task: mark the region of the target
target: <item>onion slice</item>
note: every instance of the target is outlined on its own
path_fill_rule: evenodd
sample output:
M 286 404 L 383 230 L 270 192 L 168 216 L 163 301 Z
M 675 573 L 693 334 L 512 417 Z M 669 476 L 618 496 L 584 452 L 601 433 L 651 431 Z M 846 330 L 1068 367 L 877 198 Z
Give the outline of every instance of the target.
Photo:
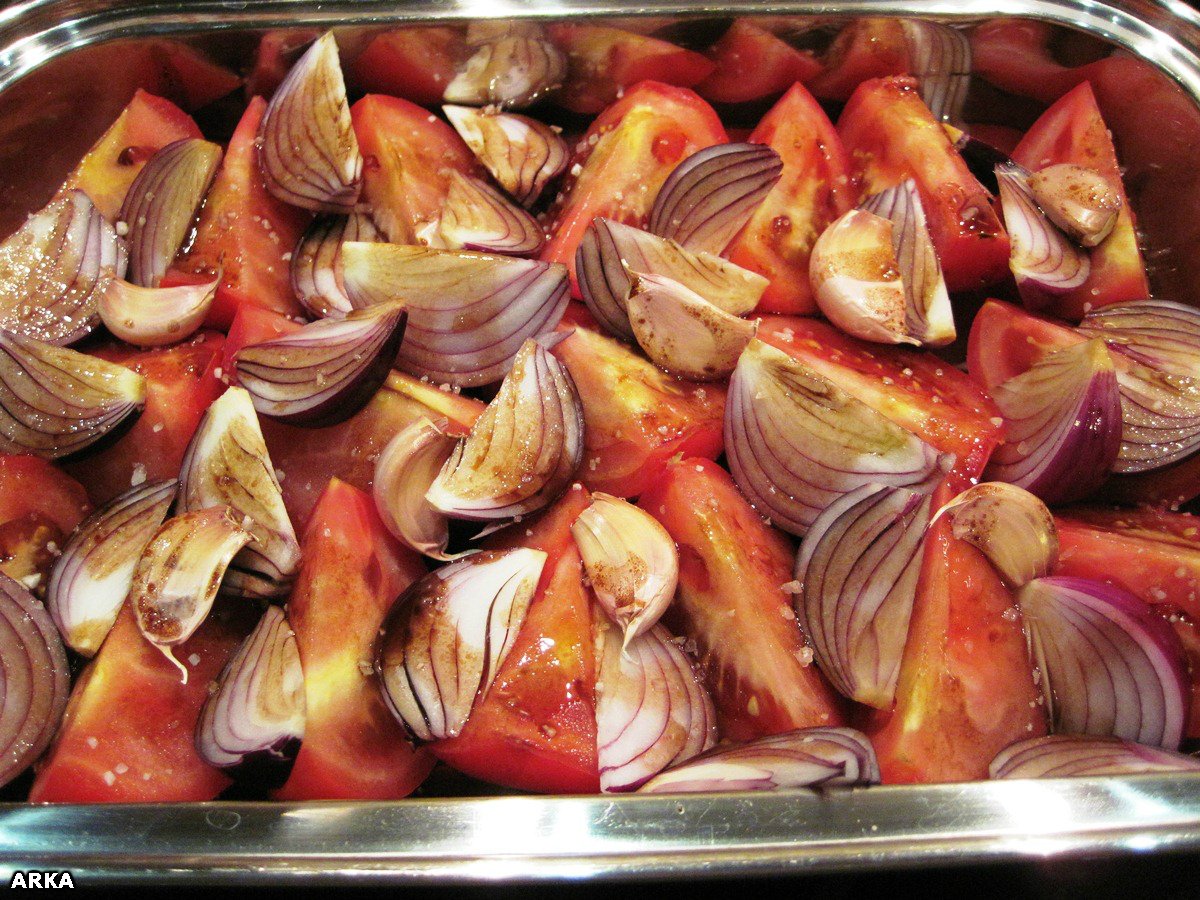
M 407 315 L 402 306 L 394 303 L 353 311 L 341 319 L 319 319 L 281 337 L 266 342 L 245 346 L 234 355 L 238 382 L 249 394 L 256 410 L 263 415 L 294 425 L 324 428 L 344 421 L 359 412 L 372 398 L 385 381 L 402 342 Z
M 541 195 L 548 183 L 565 172 L 570 160 L 570 150 L 560 134 L 547 125 L 526 116 L 445 104 L 442 110 L 464 141 L 501 187 L 525 208 L 531 207 Z
M 1018 486 L 1002 482 L 986 482 L 969 487 L 936 513 L 949 517 L 954 537 L 972 544 L 986 556 L 1010 588 L 1017 589 L 1034 579 L 1048 575 L 1057 564 L 1059 543 L 1053 515 L 1041 499 Z
M 569 372 L 541 343 L 527 340 L 492 402 L 484 410 L 466 438 L 461 439 L 425 495 L 435 509 L 452 518 L 481 521 L 494 521 L 527 514 L 549 505 L 566 490 L 583 457 L 584 422 L 581 402 Z
M 808 637 L 817 663 L 836 689 L 847 698 L 885 710 L 892 706 L 916 593 L 924 535 L 930 521 L 931 496 L 908 488 L 867 484 L 839 498 L 818 516 L 800 546 L 794 576 L 801 589 L 793 603 L 801 628 Z
M 130 590 L 138 559 L 165 519 L 177 493 L 177 480 L 171 479 L 136 486 L 119 495 L 80 524 L 66 544 L 50 575 L 47 591 L 47 607 L 63 639 L 70 648 L 86 657 L 94 656 L 111 629 Z
M 865 735 L 851 728 L 820 727 L 797 730 L 760 738 L 743 744 L 719 747 L 654 777 L 638 790 L 642 793 L 703 793 L 723 791 L 766 791 L 801 788 L 814 789 L 861 786 L 879 784 L 881 777 L 874 749 Z
M 140 287 L 120 279 L 109 279 L 99 299 L 98 313 L 105 326 L 117 338 L 139 347 L 158 347 L 177 343 L 191 336 L 202 326 L 215 298 L 221 279 L 220 273 L 210 282 L 162 288 Z
M 352 213 L 348 216 L 320 216 L 313 221 L 302 237 L 292 256 L 290 267 L 291 284 L 295 295 L 310 314 L 318 318 L 344 315 L 354 308 L 342 281 L 340 254 L 343 243 L 354 241 L 367 242 L 379 241 L 383 238 L 369 215 L 364 213 Z
M 918 78 L 921 98 L 938 121 L 959 122 L 966 102 L 972 69 L 971 41 L 964 31 L 945 24 L 919 19 L 902 19 L 901 24 L 908 48 L 908 73 Z
M 522 208 L 514 205 L 499 192 L 481 180 L 452 169 L 448 171 L 449 188 L 437 226 L 439 234 L 446 247 L 512 255 L 535 255 L 546 238 L 538 222 Z
M 728 143 L 705 148 L 686 158 L 672 171 L 658 193 L 648 221 L 648 230 L 655 235 L 674 240 L 690 251 L 720 254 L 751 217 L 782 175 L 783 163 L 776 150 L 764 144 Z
M 346 214 L 354 211 L 361 192 L 363 161 L 352 124 L 336 42 L 331 31 L 316 40 L 289 72 L 270 101 L 261 123 L 259 160 L 267 189 L 280 200 L 305 209 Z
M 712 747 L 718 738 L 714 706 L 691 660 L 664 628 L 657 625 L 626 643 L 616 627 L 603 620 L 596 625 L 597 694 L 596 701 L 597 747 L 602 792 L 633 791 L 663 770 L 683 762 Z
M 1040 671 L 1040 687 L 1055 732 L 1116 737 L 1149 745 L 1177 749 L 1183 737 L 1190 697 L 1186 659 L 1179 639 L 1172 627 L 1143 601 L 1122 588 L 1082 578 L 1054 576 L 1033 580 L 1017 593 L 1033 661 Z
M 0 330 L 0 452 L 14 454 L 29 453 L 51 459 L 68 459 L 115 439 L 132 425 L 144 407 L 146 391 L 145 377 L 127 368 L 92 356 Z
M 445 418 L 434 422 L 422 417 L 399 432 L 384 448 L 376 462 L 373 483 L 375 504 L 388 531 L 406 546 L 433 559 L 446 560 L 456 558 L 446 554 L 449 533 L 447 520 L 426 498 L 426 494 L 444 465 L 456 448 L 456 439 L 446 433 L 450 424 Z
M 195 745 L 201 758 L 213 766 L 275 788 L 285 783 L 303 739 L 306 725 L 306 702 L 303 673 L 295 635 L 282 609 L 268 605 L 261 620 L 223 670 L 202 709 L 196 726 Z
M 726 454 L 735 482 L 755 507 L 781 529 L 802 537 L 823 510 L 843 495 L 866 484 L 903 487 L 926 483 L 939 469 L 938 453 L 924 441 L 898 426 L 785 353 L 755 337 L 741 355 L 730 382 L 724 421 Z
M 282 498 L 281 489 L 265 443 L 251 397 L 244 388 L 234 386 L 208 407 L 187 449 L 179 477 L 179 512 L 196 511 L 219 505 L 231 507 L 256 540 L 241 553 L 227 572 L 221 589 L 226 593 L 271 599 L 286 596 L 300 565 L 300 548 Z
M 59 345 L 70 344 L 86 336 L 99 325 L 98 300 L 108 281 L 125 275 L 127 264 L 126 245 L 84 192 L 72 189 L 29 217 L 19 229 L 0 244 L 0 329 Z
M 570 301 L 566 267 L 561 265 L 465 251 L 444 251 L 415 246 L 353 242 L 343 244 L 341 261 L 347 294 L 357 308 L 398 300 L 408 310 L 408 323 L 397 363 L 411 374 L 459 387 L 474 387 L 500 381 L 512 366 L 519 350 L 527 339 L 554 329 Z
M 1034 364 L 1030 369 L 998 385 L 992 397 L 1006 420 L 1006 439 L 992 455 L 986 474 L 990 480 L 1007 482 L 1023 488 L 1051 505 L 1081 499 L 1100 486 L 1113 469 L 1121 444 L 1121 405 L 1113 363 L 1102 341 L 1094 339 L 1054 351 Z
M 129 247 L 128 280 L 135 285 L 147 288 L 156 288 L 190 232 L 221 161 L 222 151 L 219 145 L 197 138 L 189 138 L 170 143 L 151 156 L 128 189 L 117 219 L 118 232 L 126 228 Z
M 524 108 L 561 86 L 567 72 L 567 60 L 563 52 L 546 38 L 539 27 L 529 28 L 512 28 L 503 33 L 494 34 L 482 42 L 445 89 L 444 99 L 453 104 Z
M 1097 171 L 1074 164 L 1053 164 L 1028 176 L 1028 186 L 1038 205 L 1049 220 L 1081 246 L 1089 248 L 1097 246 L 1112 232 L 1122 205 L 1121 191 Z
M 997 779 L 1084 777 L 1200 771 L 1200 760 L 1192 756 L 1115 738 L 1057 734 L 1044 736 L 1016 743 L 1002 750 L 989 766 L 990 778 Z
M 70 690 L 70 669 L 60 638 L 48 613 L 25 587 L 0 572 L 0 657 L 3 661 L 3 688 L 0 692 L 0 785 L 7 784 L 38 758 L 51 742 L 65 711 Z
M 520 548 L 503 551 L 484 551 L 445 566 L 415 582 L 397 598 L 382 627 L 376 651 L 375 668 L 387 707 L 416 740 L 431 741 L 456 737 L 468 721 L 476 702 L 486 695 L 520 631 L 547 557 L 544 551 Z

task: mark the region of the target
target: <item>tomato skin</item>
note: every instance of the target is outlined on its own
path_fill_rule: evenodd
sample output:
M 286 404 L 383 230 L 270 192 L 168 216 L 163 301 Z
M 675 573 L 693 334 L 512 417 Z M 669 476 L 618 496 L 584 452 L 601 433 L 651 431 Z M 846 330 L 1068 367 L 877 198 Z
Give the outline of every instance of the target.
M 365 674 L 361 664 L 373 661 L 377 633 L 395 598 L 426 571 L 423 559 L 397 542 L 386 530 L 369 495 L 334 478 L 322 494 L 301 542 L 302 564 L 286 613 L 294 631 L 304 673 L 307 718 L 303 743 L 287 782 L 272 795 L 279 800 L 347 799 L 397 799 L 407 796 L 423 781 L 433 766 L 432 756 L 411 746 L 403 729 L 387 709 L 374 674 Z
M 905 74 L 909 71 L 908 45 L 900 20 L 892 18 L 864 18 L 855 19 L 840 30 L 824 59 L 824 70 L 809 83 L 813 93 L 820 98 L 842 101 L 847 100 L 863 82 L 872 79 Z
M 580 296 L 575 276 L 575 253 L 584 233 L 595 217 L 602 216 L 638 227 L 644 226 L 661 185 L 679 162 L 701 149 L 728 141 L 727 136 L 714 110 L 691 90 L 644 80 L 626 91 L 624 95 L 596 118 L 577 145 L 559 197 L 549 213 L 550 237 L 540 253 L 541 260 L 564 263 L 570 271 L 573 295 Z
M 1080 83 L 1087 80 L 1092 66 L 1068 67 L 1055 60 L 1049 50 L 1048 45 L 1054 34 L 1054 27 L 1050 23 L 1021 19 L 996 19 L 979 25 L 970 32 L 973 71 L 991 83 L 1007 91 L 1035 98 L 1047 104 L 1052 103 Z
M 198 50 L 180 41 L 164 40 L 153 43 L 149 49 L 153 61 L 161 71 L 161 94 L 178 100 L 185 109 L 196 110 L 231 93 L 242 84 L 242 79 L 234 72 L 214 62 Z
M 399 97 L 425 107 L 436 107 L 442 103 L 445 88 L 454 77 L 461 61 L 468 55 L 463 33 L 458 28 L 434 26 L 401 28 L 385 32 L 373 38 L 351 67 L 353 77 L 358 86 L 366 92 Z
M 274 198 L 267 190 L 258 163 L 255 141 L 267 103 L 258 96 L 250 101 L 231 139 L 222 164 L 202 210 L 192 244 L 163 279 L 163 286 L 188 282 L 189 276 L 222 274 L 215 300 L 206 319 L 206 326 L 227 330 L 241 305 L 259 305 L 291 316 L 302 312 L 291 288 L 289 259 L 311 215 Z
M 49 461 L 30 455 L 16 455 L 0 454 L 0 524 L 35 515 L 50 522 L 64 534 L 69 534 L 91 510 L 88 496 L 83 486 Z
M 189 640 L 175 649 L 174 656 L 189 668 L 188 684 L 182 684 L 179 670 L 142 636 L 131 607 L 126 604 L 98 653 L 74 685 L 63 722 L 47 755 L 38 763 L 29 801 L 71 803 L 129 802 L 189 802 L 212 800 L 231 783 L 229 777 L 200 758 L 194 746 L 194 730 L 210 686 L 253 626 L 255 611 L 244 603 L 221 601 Z
M 836 130 L 820 106 L 802 85 L 796 83 L 772 108 L 749 136 L 749 142 L 767 144 L 778 152 L 783 162 L 783 175 L 724 253 L 732 262 L 766 276 L 770 281 L 756 311 L 802 315 L 813 314 L 817 309 L 809 278 L 809 260 L 813 244 L 825 227 L 853 206 L 857 189 L 851 178 L 849 161 Z
M 1091 273 L 1083 285 L 1053 297 L 1047 310 L 1058 317 L 1077 323 L 1089 309 L 1149 297 L 1149 286 L 1135 231 L 1136 222 L 1125 192 L 1115 150 L 1090 85 L 1085 82 L 1068 92 L 1036 121 L 1013 152 L 1012 159 L 1033 172 L 1052 164 L 1071 163 L 1097 171 L 1118 189 L 1122 203 L 1113 232 L 1090 253 Z
M 742 103 L 778 96 L 797 82 L 809 82 L 823 70 L 822 64 L 809 53 L 797 50 L 769 31 L 756 25 L 751 19 L 738 18 L 708 52 L 715 66 L 711 74 L 695 86 L 697 93 L 713 103 Z
M 1045 734 L 1047 722 L 1034 681 L 1019 617 L 1012 614 L 1016 604 L 991 565 L 976 548 L 954 537 L 949 518 L 939 517 L 926 535 L 916 599 L 901 665 L 895 711 L 870 713 L 865 728 L 875 747 L 885 783 L 920 783 L 987 779 L 989 763 L 1001 749 L 1014 742 Z M 939 508 L 953 496 L 944 484 L 934 496 L 933 508 Z
M 921 100 L 914 78 L 891 77 L 863 82 L 854 93 L 838 121 L 838 130 L 857 176 L 861 176 L 863 195 L 875 193 L 910 177 L 915 179 L 948 287 L 951 292 L 974 289 L 1008 278 L 1009 239 L 991 204 L 990 195 L 973 176 L 944 129 Z
M 788 538 L 770 528 L 744 499 L 726 471 L 710 460 L 691 458 L 671 463 L 638 504 L 666 528 L 678 545 L 680 557 L 679 594 L 663 619 L 674 633 L 695 641 L 724 739 L 741 741 L 803 727 L 838 725 L 843 721 L 842 703 L 814 664 L 803 662 L 804 640 L 783 585 L 791 581 L 795 552 Z
M 1070 327 L 1032 314 L 1011 304 L 996 300 L 987 300 L 976 315 L 968 339 L 967 363 L 971 380 L 990 393 L 1000 384 L 1024 372 L 1049 353 L 1082 342 L 1087 339 Z
M 271 98 L 291 68 L 311 43 L 322 33 L 314 29 L 280 29 L 271 31 L 263 35 L 255 52 L 253 66 L 245 84 L 245 96 L 249 99 L 256 97 Z
M 720 384 L 690 382 L 668 375 L 625 345 L 586 327 L 576 327 L 574 333 L 553 350 L 572 376 L 582 403 L 585 425 L 584 462 L 576 476 L 590 489 L 624 497 L 636 497 L 659 480 L 669 460 L 680 454 L 715 459 L 723 450 L 723 420 L 726 389 Z
M 438 759 L 474 777 L 511 787 L 547 793 L 595 793 L 599 791 L 595 713 L 595 673 L 590 598 L 583 585 L 581 563 L 569 527 L 590 502 L 589 492 L 576 486 L 533 522 L 514 525 L 488 542 L 488 549 L 523 547 L 543 550 L 548 556 L 537 591 L 521 629 L 489 692 L 478 702 L 460 736 L 429 745 Z

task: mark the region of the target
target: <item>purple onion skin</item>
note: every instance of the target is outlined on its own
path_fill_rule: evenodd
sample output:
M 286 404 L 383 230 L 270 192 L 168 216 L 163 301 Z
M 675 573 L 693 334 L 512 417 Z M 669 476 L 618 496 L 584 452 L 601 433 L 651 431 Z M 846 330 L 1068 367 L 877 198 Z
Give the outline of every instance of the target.
M 303 741 L 295 736 L 290 736 L 271 746 L 245 755 L 239 764 L 221 768 L 225 773 L 239 782 L 268 790 L 274 790 L 282 787 L 289 778 Z
M 1060 734 L 1046 736 L 1016 743 L 1003 750 L 990 765 L 989 772 L 992 779 L 1082 777 L 1098 777 L 1116 775 L 1200 771 L 1200 758 L 1115 738 Z

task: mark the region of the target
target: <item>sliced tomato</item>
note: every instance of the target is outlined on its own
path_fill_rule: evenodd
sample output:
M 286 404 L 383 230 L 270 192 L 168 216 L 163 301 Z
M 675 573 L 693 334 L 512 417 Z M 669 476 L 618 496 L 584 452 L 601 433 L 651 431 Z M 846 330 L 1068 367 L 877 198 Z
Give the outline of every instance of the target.
M 909 71 L 908 45 L 901 21 L 894 18 L 864 18 L 855 18 L 841 29 L 825 55 L 823 71 L 811 81 L 810 86 L 815 95 L 824 99 L 846 101 L 865 80 L 905 74 Z
M 179 258 L 163 280 L 163 286 L 187 282 L 190 276 L 223 274 L 206 325 L 227 330 L 239 307 L 250 303 L 290 315 L 297 315 L 302 311 L 291 287 L 289 259 L 311 214 L 277 200 L 267 190 L 258 164 L 256 139 L 267 104 L 262 98 L 252 98 L 230 141 L 221 168 L 208 195 L 189 249 Z
M 32 514 L 52 523 L 66 535 L 91 511 L 88 496 L 82 485 L 50 462 L 35 456 L 0 454 L 0 523 L 24 518 Z
M 83 190 L 108 220 L 115 220 L 129 187 L 146 162 L 157 150 L 177 140 L 202 137 L 201 132 L 190 116 L 169 101 L 139 89 L 115 121 L 81 160 L 65 181 L 63 190 L 75 188 Z
M 1012 304 L 988 299 L 975 316 L 968 339 L 968 371 L 972 380 L 990 394 L 1001 383 L 1026 371 L 1041 358 L 1056 350 L 1082 342 L 1087 339 L 1073 329 L 1056 322 L 1036 316 Z
M 1004 90 L 1051 104 L 1073 88 L 1090 78 L 1099 66 L 1098 60 L 1070 67 L 1056 58 L 1050 45 L 1061 37 L 1076 37 L 1076 33 L 1057 28 L 1050 23 L 1028 19 L 1003 18 L 985 22 L 970 31 L 973 73 Z M 1111 52 L 1111 45 L 1104 44 L 1103 53 Z
M 713 103 L 742 103 L 779 96 L 796 82 L 809 82 L 822 71 L 823 65 L 810 53 L 798 50 L 780 38 L 746 18 L 738 18 L 708 52 L 715 66 L 714 72 L 695 86 L 698 94 Z
M 850 176 L 850 164 L 836 130 L 820 106 L 802 85 L 796 83 L 772 108 L 749 136 L 749 142 L 768 144 L 778 152 L 783 162 L 783 175 L 724 253 L 733 262 L 764 275 L 771 281 L 758 306 L 758 311 L 807 315 L 817 311 L 809 280 L 809 260 L 813 244 L 828 224 L 853 206 L 858 191 Z
M 917 592 L 899 676 L 894 711 L 873 711 L 865 727 L 875 747 L 885 783 L 942 782 L 987 779 L 989 764 L 999 751 L 1013 742 L 1045 734 L 1046 723 L 1014 600 L 987 559 L 971 545 L 954 537 L 949 518 L 939 517 L 926 535 Z M 934 508 L 940 508 L 954 495 L 943 485 L 934 496 Z
M 588 488 L 622 497 L 635 497 L 652 486 L 661 476 L 669 460 L 679 454 L 714 459 L 723 451 L 723 420 L 726 391 L 720 384 L 688 382 L 667 374 L 623 344 L 582 326 L 553 350 L 571 374 L 582 402 L 585 424 L 585 451 L 578 477 Z
M 66 469 L 85 486 L 92 500 L 98 506 L 137 483 L 177 477 L 188 444 L 206 409 L 225 390 L 225 383 L 217 376 L 221 365 L 224 337 L 217 332 L 203 331 L 186 342 L 166 348 L 141 350 L 120 343 L 95 349 L 94 354 L 142 373 L 146 380 L 146 405 L 141 415 L 128 432 L 111 445 L 80 461 L 67 464 Z
M 1081 286 L 1054 296 L 1054 305 L 1049 311 L 1061 318 L 1077 322 L 1089 309 L 1130 300 L 1144 299 L 1150 295 L 1146 272 L 1137 240 L 1135 218 L 1125 193 L 1115 149 L 1090 85 L 1084 82 L 1062 97 L 1031 127 L 1013 153 L 1013 160 L 1033 172 L 1052 164 L 1071 163 L 1097 171 L 1117 188 L 1123 203 L 1112 233 L 1091 252 L 1091 274 Z
M 514 525 L 489 542 L 489 548 L 531 547 L 548 553 L 539 586 L 522 627 L 490 690 L 478 701 L 459 737 L 434 743 L 429 747 L 440 760 L 474 777 L 515 788 L 548 793 L 594 793 L 599 791 L 595 710 L 595 673 L 590 602 L 583 585 L 580 558 L 570 533 L 570 526 L 591 501 L 588 493 L 577 486 L 533 522 Z
M 597 215 L 642 228 L 662 184 L 679 162 L 703 148 L 727 142 L 727 136 L 714 110 L 693 91 L 653 81 L 644 81 L 625 91 L 625 95 L 596 118 L 577 145 L 564 186 L 550 213 L 550 237 L 541 252 L 541 259 L 568 265 L 575 296 L 579 296 L 574 274 L 575 252 L 588 226 Z
M 477 166 L 474 155 L 452 127 L 423 108 L 403 99 L 372 94 L 361 99 L 350 108 L 354 129 L 364 160 L 363 198 L 371 207 L 374 220 L 392 242 L 414 244 L 422 227 L 438 219 L 449 189 L 449 169 L 471 174 Z
M 805 640 L 792 610 L 791 597 L 782 587 L 793 579 L 794 549 L 786 537 L 769 527 L 744 499 L 725 470 L 709 460 L 691 458 L 671 463 L 649 491 L 642 495 L 639 505 L 665 527 L 679 547 L 680 569 L 678 594 L 664 621 L 677 634 L 694 641 L 717 710 L 722 737 L 736 742 L 803 727 L 836 725 L 843 721 L 842 704 L 805 651 Z
M 177 100 L 186 109 L 195 110 L 226 96 L 242 85 L 242 79 L 236 73 L 214 61 L 197 49 L 181 41 L 161 40 L 150 45 L 149 50 L 161 73 L 161 89 L 157 92 Z
M 353 63 L 351 70 L 353 79 L 362 90 L 402 98 L 422 106 L 435 107 L 441 105 L 446 86 L 453 79 L 460 64 L 468 55 L 463 32 L 459 28 L 435 26 L 402 28 L 384 32 L 376 36 Z
M 365 668 L 372 664 L 379 627 L 396 597 L 427 571 L 421 558 L 397 542 L 383 525 L 370 495 L 334 478 L 322 494 L 301 542 L 302 566 L 286 612 L 295 632 L 303 670 L 307 713 L 304 739 L 288 781 L 272 795 L 281 800 L 343 799 L 399 799 L 411 793 L 430 772 L 434 759 L 410 744 L 403 729 L 387 709 L 376 680 Z
M 228 777 L 199 758 L 194 743 L 195 726 L 211 685 L 254 624 L 255 610 L 243 602 L 220 602 L 189 640 L 173 650 L 175 657 L 189 669 L 184 683 L 177 668 L 141 634 L 131 607 L 126 604 L 98 653 L 74 685 L 65 718 L 48 753 L 36 767 L 36 777 L 28 798 L 32 802 L 92 803 L 103 802 L 188 802 L 212 800 L 231 783 Z
M 222 375 L 228 383 L 236 383 L 235 357 L 238 351 L 247 346 L 273 340 L 299 330 L 303 325 L 297 320 L 265 308 L 251 305 L 244 305 L 238 309 L 231 324 L 224 344 L 221 363 Z
M 991 205 L 991 197 L 970 171 L 944 129 L 921 99 L 914 78 L 891 77 L 863 82 L 854 93 L 838 121 L 838 131 L 866 194 L 875 193 L 910 177 L 915 180 L 949 290 L 960 291 L 975 289 L 1008 278 L 1009 240 Z
M 311 43 L 322 34 L 316 29 L 280 29 L 269 31 L 262 36 L 255 51 L 253 65 L 246 80 L 245 91 L 246 98 L 262 97 L 269 100 L 282 82 L 291 68 Z
M 1002 433 L 1002 419 L 993 402 L 963 373 L 932 354 L 870 344 L 848 336 L 829 325 L 813 319 L 766 316 L 759 327 L 758 337 L 796 358 L 901 427 L 911 431 L 939 451 L 957 457 L 951 478 L 956 489 L 961 489 L 980 476 Z

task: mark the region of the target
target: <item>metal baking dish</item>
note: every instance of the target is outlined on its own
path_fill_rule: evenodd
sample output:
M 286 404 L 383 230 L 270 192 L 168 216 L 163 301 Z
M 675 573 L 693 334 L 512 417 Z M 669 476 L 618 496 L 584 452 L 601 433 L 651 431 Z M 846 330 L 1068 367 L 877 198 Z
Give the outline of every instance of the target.
M 135 806 L 35 806 L 0 803 L 0 879 L 6 884 L 14 870 L 69 869 L 78 885 L 112 878 L 239 883 L 287 880 L 490 881 L 505 879 L 643 878 L 834 871 L 936 863 L 973 863 L 1200 849 L 1200 775 L 875 788 L 830 794 L 458 798 L 375 803 L 215 803 Z M 628 13 L 618 0 L 417 0 L 401 3 L 282 0 L 143 2 L 112 0 L 35 0 L 0 11 L 0 226 L 6 231 L 46 199 L 65 173 L 123 105 L 133 85 L 116 75 L 127 42 L 165 37 L 196 42 L 229 62 L 245 57 L 263 30 L 285 27 L 383 27 L 390 23 L 505 16 L 556 19 Z M 961 22 L 1001 14 L 1043 19 L 1110 41 L 1152 63 L 1190 99 L 1179 121 L 1162 121 L 1164 133 L 1178 135 L 1200 126 L 1200 16 L 1177 0 L 881 0 L 832 0 L 820 4 L 771 0 L 677 2 L 642 0 L 638 14 L 699 19 L 756 13 L 832 19 L 860 14 L 930 16 Z M 1158 293 L 1182 298 L 1200 296 L 1200 179 L 1148 158 L 1130 166 L 1127 176 L 1140 213 Z M 1167 196 L 1183 215 L 1162 216 L 1154 199 Z

